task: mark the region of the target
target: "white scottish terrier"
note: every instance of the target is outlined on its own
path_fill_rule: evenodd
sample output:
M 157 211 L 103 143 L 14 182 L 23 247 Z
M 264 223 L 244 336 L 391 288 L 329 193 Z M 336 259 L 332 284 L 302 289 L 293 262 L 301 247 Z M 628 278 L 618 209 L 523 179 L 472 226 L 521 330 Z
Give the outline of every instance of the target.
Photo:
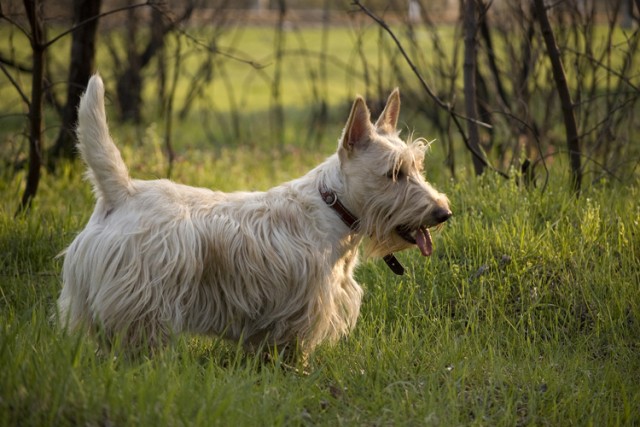
M 129 349 L 157 348 L 178 332 L 213 334 L 241 342 L 249 350 L 262 345 L 295 348 L 305 356 L 324 340 L 334 341 L 354 328 L 359 312 L 363 290 L 354 278 L 361 240 L 371 256 L 383 256 L 395 273 L 402 274 L 402 268 L 391 253 L 417 245 L 425 257 L 433 253 L 429 229 L 451 217 L 447 199 L 424 180 L 422 167 L 426 145 L 421 138 L 405 143 L 396 128 L 400 106 L 399 90 L 394 90 L 376 123 L 371 123 L 369 110 L 361 97 L 356 97 L 335 154 L 302 177 L 264 192 L 226 193 L 177 184 L 167 180 L 132 180 L 107 127 L 102 79 L 93 75 L 79 106 L 78 145 L 98 202 L 87 225 L 66 250 L 63 271 L 63 288 L 58 302 L 61 319 L 71 328 L 83 327 L 101 332 L 108 342 L 118 337 Z

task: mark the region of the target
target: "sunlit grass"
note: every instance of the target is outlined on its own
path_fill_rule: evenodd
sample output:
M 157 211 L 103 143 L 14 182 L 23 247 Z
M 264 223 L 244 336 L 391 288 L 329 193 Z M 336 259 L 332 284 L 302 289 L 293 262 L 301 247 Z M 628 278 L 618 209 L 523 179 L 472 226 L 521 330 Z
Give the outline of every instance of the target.
M 360 320 L 353 334 L 333 347 L 321 346 L 310 362 L 310 376 L 303 376 L 244 354 L 233 344 L 206 337 L 185 336 L 151 359 L 125 360 L 115 354 L 96 353 L 95 341 L 82 334 L 64 334 L 51 321 L 59 289 L 61 260 L 56 256 L 88 219 L 93 202 L 88 183 L 82 181 L 79 165 L 66 165 L 56 180 L 46 177 L 31 214 L 14 219 L 16 178 L 3 180 L 0 243 L 2 274 L 0 301 L 0 421 L 3 425 L 140 424 L 176 425 L 407 424 L 551 425 L 578 424 L 609 425 L 638 423 L 640 307 L 637 291 L 640 247 L 638 189 L 605 184 L 587 189 L 579 200 L 564 190 L 562 178 L 554 176 L 547 191 L 529 190 L 498 177 L 434 183 L 450 196 L 455 216 L 434 238 L 435 254 L 426 260 L 413 250 L 398 255 L 407 268 L 407 276 L 396 277 L 379 260 L 364 260 L 356 276 L 366 289 Z M 263 189 L 303 173 L 320 159 L 318 153 L 283 154 L 261 150 L 211 152 L 195 148 L 185 151 L 173 170 L 176 180 L 226 190 Z M 149 144 L 143 147 L 123 146 L 123 154 L 135 176 L 147 178 L 164 175 L 163 153 Z

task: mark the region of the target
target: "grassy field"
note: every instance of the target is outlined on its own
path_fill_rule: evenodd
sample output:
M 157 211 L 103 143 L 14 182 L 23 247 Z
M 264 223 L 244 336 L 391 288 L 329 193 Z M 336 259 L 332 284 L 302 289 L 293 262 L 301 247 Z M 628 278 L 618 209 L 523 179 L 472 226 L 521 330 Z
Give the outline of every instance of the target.
M 68 165 L 55 180 L 46 178 L 31 215 L 14 219 L 19 178 L 1 180 L 2 212 L 0 219 L 0 365 L 0 424 L 5 425 L 568 425 L 630 425 L 640 423 L 640 299 L 638 295 L 640 248 L 639 188 L 604 184 L 588 189 L 578 202 L 553 179 L 547 192 L 529 191 L 496 177 L 434 183 L 450 195 L 455 216 L 435 238 L 435 256 L 424 260 L 416 251 L 400 254 L 409 274 L 398 279 L 378 260 L 366 260 L 356 276 L 367 289 L 360 320 L 353 334 L 334 347 L 322 346 L 310 361 L 310 376 L 302 376 L 244 354 L 233 345 L 213 338 L 183 336 L 172 346 L 152 359 L 126 361 L 114 354 L 96 354 L 96 343 L 85 335 L 65 335 L 50 321 L 59 290 L 61 259 L 55 257 L 87 220 L 93 203 L 87 183 L 81 181 L 80 165 Z M 230 190 L 238 188 L 264 188 L 304 172 L 318 160 L 318 153 L 306 155 L 224 150 L 217 154 L 189 151 L 175 169 L 176 180 Z M 162 163 L 155 152 L 124 148 L 124 155 L 137 176 L 154 176 L 153 166 Z
M 450 180 L 443 164 L 445 147 L 436 141 L 426 162 L 427 179 L 450 197 L 454 217 L 434 237 L 434 256 L 424 259 L 416 250 L 398 254 L 408 273 L 403 277 L 394 276 L 380 260 L 364 260 L 356 276 L 366 291 L 359 323 L 352 334 L 334 346 L 321 346 L 311 359 L 307 377 L 242 352 L 236 345 L 210 337 L 184 336 L 153 358 L 126 360 L 116 354 L 96 353 L 96 342 L 84 334 L 64 334 L 52 321 L 59 292 L 62 259 L 57 256 L 89 219 L 94 201 L 79 164 L 63 164 L 54 175 L 45 173 L 31 213 L 14 218 L 25 175 L 0 169 L 0 425 L 161 425 L 366 425 L 639 425 L 640 419 L 640 188 L 637 183 L 600 182 L 587 186 L 579 200 L 568 192 L 563 159 L 557 159 L 546 190 L 528 189 L 494 175 L 475 178 L 460 167 L 457 181 Z M 284 104 L 287 114 L 285 145 L 279 146 L 268 140 L 214 144 L 207 140 L 206 123 L 197 117 L 176 125 L 178 159 L 170 175 L 175 181 L 224 190 L 264 189 L 301 175 L 333 152 L 348 106 L 343 100 L 367 89 L 351 85 L 350 77 L 335 70 L 327 94 L 335 120 L 317 145 L 309 146 L 298 135 L 307 129 L 295 120 L 312 98 L 303 71 L 286 65 Z M 142 178 L 166 177 L 168 166 L 162 151 L 162 122 L 153 120 L 138 129 L 116 126 L 112 129 L 134 176 Z M 246 86 L 237 99 L 244 123 L 257 126 L 269 105 L 268 84 Z M 415 127 L 417 136 L 430 137 L 427 129 L 406 110 L 400 118 Z M 267 38 L 255 41 L 236 43 L 248 51 L 267 49 L 274 41 Z M 227 72 L 246 81 L 240 65 L 235 63 Z M 349 58 L 349 43 L 331 40 Z M 222 112 L 229 106 L 221 100 L 217 107 Z

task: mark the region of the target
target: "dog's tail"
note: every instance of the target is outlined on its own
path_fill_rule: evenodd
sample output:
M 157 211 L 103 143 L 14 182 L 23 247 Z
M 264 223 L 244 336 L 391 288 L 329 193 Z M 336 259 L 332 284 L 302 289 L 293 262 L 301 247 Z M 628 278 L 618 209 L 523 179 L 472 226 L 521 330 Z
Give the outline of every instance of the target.
M 89 81 L 87 89 L 81 99 L 78 114 L 78 125 L 77 129 L 78 147 L 82 157 L 88 168 L 87 175 L 92 184 L 97 198 L 102 198 L 108 210 L 117 206 L 132 192 L 131 181 L 127 168 L 123 161 L 120 153 L 111 138 L 108 129 L 104 103 L 104 89 L 103 82 L 99 75 L 95 74 Z

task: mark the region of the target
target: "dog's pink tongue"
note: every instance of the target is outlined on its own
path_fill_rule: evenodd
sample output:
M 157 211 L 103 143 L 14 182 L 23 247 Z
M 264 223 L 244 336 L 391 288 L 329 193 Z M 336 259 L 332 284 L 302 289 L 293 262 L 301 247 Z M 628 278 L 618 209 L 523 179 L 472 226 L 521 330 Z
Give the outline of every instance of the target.
M 433 248 L 432 243 L 431 236 L 429 230 L 425 227 L 420 227 L 416 235 L 416 243 L 420 250 L 423 256 L 431 256 Z

